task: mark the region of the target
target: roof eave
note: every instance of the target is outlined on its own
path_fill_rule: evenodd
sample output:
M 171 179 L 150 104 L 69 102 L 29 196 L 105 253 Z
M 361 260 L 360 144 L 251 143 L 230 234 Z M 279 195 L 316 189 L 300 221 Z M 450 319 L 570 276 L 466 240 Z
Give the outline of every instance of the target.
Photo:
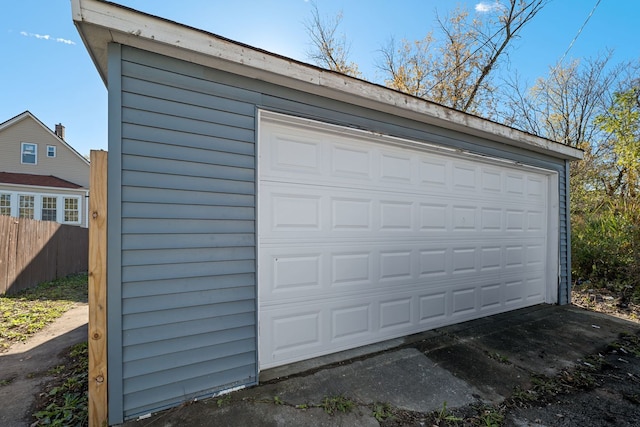
M 210 33 L 146 14 L 112 3 L 94 0 L 72 0 L 72 15 L 79 32 L 103 80 L 107 86 L 107 49 L 110 42 L 126 45 L 283 86 L 430 124 L 567 160 L 578 160 L 583 158 L 583 151 L 493 122 L 358 79 L 313 66 L 225 39 Z

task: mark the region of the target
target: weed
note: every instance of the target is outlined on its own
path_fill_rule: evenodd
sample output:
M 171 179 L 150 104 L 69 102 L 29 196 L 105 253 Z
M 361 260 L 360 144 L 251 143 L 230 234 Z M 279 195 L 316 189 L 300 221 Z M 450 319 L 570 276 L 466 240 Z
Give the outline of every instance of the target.
M 73 346 L 69 352 L 72 361 L 57 372 L 59 379 L 48 391 L 45 406 L 33 414 L 37 421 L 33 425 L 67 426 L 72 425 L 82 426 L 87 425 L 88 417 L 88 397 L 87 393 L 88 383 L 88 353 L 87 342 Z
M 507 364 L 511 364 L 511 363 L 507 357 L 499 354 L 500 353 L 495 352 L 493 353 L 489 353 L 488 355 L 490 358 L 495 360 L 499 362 L 500 363 Z
M 47 375 L 58 375 L 63 372 L 64 372 L 65 368 L 65 366 L 63 365 L 59 365 L 57 366 L 52 368 L 47 371 Z
M 521 404 L 529 402 L 535 401 L 538 397 L 536 392 L 532 390 L 525 390 L 518 386 L 512 394 L 511 399 L 515 403 L 519 403 Z
M 322 402 L 319 406 L 324 409 L 325 412 L 331 415 L 339 411 L 345 413 L 349 412 L 355 407 L 355 403 L 349 399 L 341 395 L 335 396 L 325 397 Z
M 51 282 L 42 283 L 35 288 L 26 290 L 17 294 L 0 296 L 0 352 L 5 351 L 15 342 L 24 342 L 30 336 L 34 334 L 59 317 L 68 310 L 77 302 L 86 302 L 88 293 L 87 288 L 87 274 L 82 274 L 68 276 Z
M 447 402 L 445 401 L 441 410 L 436 412 L 435 417 L 435 424 L 439 425 L 441 422 L 452 423 L 450 422 L 456 423 L 463 420 L 463 418 L 458 417 L 453 414 L 448 410 L 447 406 Z
M 482 426 L 489 427 L 497 427 L 501 426 L 504 422 L 504 415 L 492 408 L 486 408 L 480 412 L 480 416 L 479 414 L 478 419 Z
M 226 394 L 226 395 L 219 397 L 216 401 L 218 408 L 220 408 L 230 403 L 231 399 L 231 395 L 230 394 Z
M 274 396 L 273 401 L 274 404 L 279 405 L 283 405 L 284 403 L 280 397 L 278 396 Z
M 309 407 L 309 405 L 307 404 L 300 404 L 295 406 L 296 409 L 308 409 Z
M 376 419 L 377 421 L 381 422 L 385 420 L 393 417 L 393 413 L 392 408 L 388 403 L 382 403 L 378 402 L 373 404 L 373 410 L 372 414 Z
M 16 378 L 16 376 L 14 376 L 0 380 L 0 387 L 3 386 L 5 386 L 11 384 Z

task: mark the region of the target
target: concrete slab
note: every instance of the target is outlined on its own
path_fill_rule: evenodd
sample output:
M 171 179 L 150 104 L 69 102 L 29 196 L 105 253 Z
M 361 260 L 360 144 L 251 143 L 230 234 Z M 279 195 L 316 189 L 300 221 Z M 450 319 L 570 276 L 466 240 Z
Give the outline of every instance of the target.
M 453 375 L 429 359 L 414 347 L 390 352 L 342 366 L 321 370 L 309 376 L 301 376 L 264 387 L 262 392 L 252 396 L 260 400 L 272 400 L 276 395 L 286 402 L 296 405 L 321 403 L 326 396 L 342 395 L 366 405 L 378 402 L 385 402 L 402 409 L 419 412 L 428 412 L 442 408 L 444 401 L 450 406 L 464 406 L 477 400 L 478 392 L 476 388 Z
M 569 306 L 542 305 L 434 330 L 393 341 L 401 346 L 394 348 L 384 343 L 369 348 L 379 352 L 367 357 L 361 349 L 297 366 L 293 372 L 282 366 L 271 381 L 252 388 L 232 393 L 228 399 L 218 397 L 157 414 L 139 424 L 133 421 L 124 424 L 128 427 L 148 426 L 209 425 L 295 426 L 304 425 L 335 426 L 373 426 L 378 424 L 372 414 L 373 403 L 387 403 L 396 409 L 418 414 L 418 419 L 427 420 L 430 412 L 441 410 L 445 401 L 449 409 L 464 408 L 477 403 L 499 403 L 511 396 L 516 386 L 527 388 L 532 375 L 552 375 L 564 368 L 579 364 L 582 357 L 602 351 L 623 332 L 640 333 L 640 325 Z M 319 406 L 324 398 L 341 395 L 355 403 L 354 411 L 330 415 Z M 514 425 L 534 425 L 540 414 L 520 411 L 507 420 Z M 298 373 L 300 366 L 310 366 L 310 371 Z M 323 365 L 321 360 L 330 361 L 331 365 Z

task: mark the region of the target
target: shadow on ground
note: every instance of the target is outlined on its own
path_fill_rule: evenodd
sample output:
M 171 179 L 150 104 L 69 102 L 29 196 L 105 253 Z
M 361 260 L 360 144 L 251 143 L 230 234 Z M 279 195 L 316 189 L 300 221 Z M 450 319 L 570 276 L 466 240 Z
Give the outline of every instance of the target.
M 541 305 L 439 329 L 378 345 L 261 372 L 261 385 L 222 396 L 188 404 L 135 421 L 126 422 L 125 426 L 276 426 L 387 426 L 444 424 L 446 416 L 460 414 L 480 422 L 487 408 L 499 414 L 507 426 L 553 425 L 598 426 L 609 424 L 633 425 L 640 416 L 640 355 L 629 354 L 624 358 L 610 344 L 619 340 L 621 334 L 638 337 L 640 325 L 569 306 Z M 592 384 L 567 381 L 555 382 L 554 378 L 580 373 L 589 356 L 600 355 L 603 362 L 589 373 Z M 332 401 L 351 407 L 345 410 L 329 405 Z
M 84 304 L 71 309 L 53 323 L 49 325 L 29 339 L 26 343 L 15 343 L 6 353 L 0 353 L 0 421 L 0 425 L 4 427 L 28 426 L 32 424 L 31 411 L 33 405 L 44 384 L 52 378 L 46 375 L 50 369 L 59 365 L 64 359 L 66 350 L 73 345 L 87 340 L 87 332 L 88 306 Z

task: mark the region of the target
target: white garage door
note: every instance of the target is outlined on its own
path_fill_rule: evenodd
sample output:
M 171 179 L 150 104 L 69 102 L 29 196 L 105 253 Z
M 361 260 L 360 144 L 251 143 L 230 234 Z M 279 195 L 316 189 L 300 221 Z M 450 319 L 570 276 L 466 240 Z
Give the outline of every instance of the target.
M 259 149 L 258 279 L 260 368 L 267 368 L 530 305 L 553 300 L 557 283 L 549 284 L 548 269 L 558 267 L 548 229 L 549 182 L 554 177 L 542 171 L 484 158 L 436 149 L 386 137 L 263 112 L 260 124 Z

